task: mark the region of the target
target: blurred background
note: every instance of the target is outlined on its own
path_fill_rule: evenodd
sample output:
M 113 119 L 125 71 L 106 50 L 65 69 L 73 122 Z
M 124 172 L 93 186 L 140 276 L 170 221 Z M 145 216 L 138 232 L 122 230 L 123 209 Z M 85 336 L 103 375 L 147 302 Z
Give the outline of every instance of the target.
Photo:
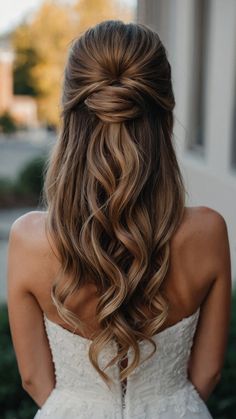
M 223 215 L 227 223 L 230 242 L 233 280 L 235 291 L 236 275 L 236 0 L 56 0 L 52 1 L 34 0 L 8 0 L 0 4 L 0 296 L 0 340 L 0 417 L 4 419 L 31 419 L 38 408 L 22 388 L 10 335 L 7 312 L 6 263 L 9 228 L 13 221 L 22 214 L 30 210 L 41 209 L 40 197 L 42 188 L 45 159 L 56 140 L 60 124 L 59 113 L 60 92 L 67 49 L 72 38 L 89 26 L 106 19 L 120 19 L 124 21 L 139 21 L 148 25 L 158 32 L 166 48 L 172 68 L 173 85 L 176 99 L 174 137 L 177 153 L 188 190 L 187 205 L 202 205 L 214 208 Z M 236 299 L 234 290 L 229 341 L 222 378 L 208 402 L 208 406 L 215 419 L 235 419 L 236 399 L 234 392 L 236 384 Z

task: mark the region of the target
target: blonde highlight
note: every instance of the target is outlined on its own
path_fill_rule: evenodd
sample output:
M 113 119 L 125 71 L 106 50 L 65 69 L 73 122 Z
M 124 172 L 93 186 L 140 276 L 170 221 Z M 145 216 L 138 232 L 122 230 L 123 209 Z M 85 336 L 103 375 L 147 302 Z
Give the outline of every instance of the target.
M 170 239 L 182 220 L 185 200 L 185 188 L 172 143 L 174 98 L 171 79 L 171 70 L 164 47 L 157 33 L 141 23 L 124 23 L 118 20 L 102 22 L 90 28 L 73 41 L 65 68 L 63 88 L 61 117 L 62 121 L 61 132 L 49 160 L 44 185 L 44 195 L 48 213 L 46 229 L 57 248 L 62 268 L 52 286 L 51 296 L 61 318 L 84 333 L 86 326 L 82 320 L 66 307 L 66 300 L 77 292 L 88 282 L 96 286 L 99 299 L 96 309 L 96 317 L 101 329 L 92 336 L 89 355 L 91 363 L 108 385 L 112 382 L 109 376 L 98 365 L 98 354 L 111 340 L 115 340 L 119 347 L 118 353 L 106 367 L 122 360 L 130 346 L 134 351 L 133 361 L 120 373 L 121 382 L 136 368 L 140 361 L 139 341 L 146 339 L 153 343 L 154 349 L 150 356 L 156 351 L 156 344 L 150 337 L 160 329 L 168 316 L 168 302 L 161 288 L 169 268 L 170 254 Z

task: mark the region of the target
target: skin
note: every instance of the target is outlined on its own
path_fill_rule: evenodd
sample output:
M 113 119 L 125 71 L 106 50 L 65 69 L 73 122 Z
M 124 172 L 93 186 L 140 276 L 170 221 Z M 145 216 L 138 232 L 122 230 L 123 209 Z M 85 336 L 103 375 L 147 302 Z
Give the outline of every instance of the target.
M 202 399 L 206 401 L 220 379 L 227 342 L 230 319 L 231 291 L 231 271 L 230 252 L 226 222 L 220 213 L 210 208 L 202 207 L 185 207 L 185 213 L 182 223 L 170 241 L 171 251 L 170 268 L 162 288 L 170 302 L 170 310 L 167 320 L 160 330 L 174 324 L 193 313 L 201 304 L 201 310 L 190 358 L 189 367 L 189 378 L 198 391 Z M 74 330 L 67 324 L 63 323 L 50 299 L 50 286 L 60 266 L 55 246 L 51 247 L 45 233 L 45 222 L 46 212 L 32 211 L 18 218 L 12 225 L 9 236 L 8 259 L 8 310 L 11 333 L 23 387 L 40 408 L 43 405 L 55 386 L 55 377 L 51 353 L 43 321 L 43 311 L 48 318 L 69 330 Z M 87 322 L 89 333 L 85 337 L 89 338 L 90 333 L 98 327 L 95 316 L 96 303 L 95 286 L 89 285 L 81 289 L 76 300 L 69 301 L 68 306 Z M 83 308 L 78 311 L 78 303 Z

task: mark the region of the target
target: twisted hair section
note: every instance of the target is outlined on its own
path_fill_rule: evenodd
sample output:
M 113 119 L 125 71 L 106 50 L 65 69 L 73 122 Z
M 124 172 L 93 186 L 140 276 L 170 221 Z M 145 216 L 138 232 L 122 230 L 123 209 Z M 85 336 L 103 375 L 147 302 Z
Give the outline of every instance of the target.
M 88 283 L 96 285 L 98 299 L 96 317 L 101 329 L 94 334 L 89 351 L 90 361 L 107 384 L 111 385 L 111 379 L 105 369 L 116 362 L 120 362 L 130 347 L 134 350 L 133 360 L 121 373 L 120 379 L 124 380 L 140 362 L 139 340 L 147 339 L 153 344 L 155 353 L 156 346 L 152 338 L 166 320 L 168 313 L 168 302 L 161 288 L 169 267 L 170 253 L 170 239 L 181 221 L 184 212 L 185 190 L 172 141 L 174 98 L 171 79 L 171 68 L 163 45 L 157 33 L 141 23 L 124 23 L 118 20 L 102 22 L 90 28 L 72 42 L 65 69 L 62 96 L 61 131 L 48 163 L 44 187 L 44 194 L 47 207 L 47 230 L 57 248 L 61 264 L 61 270 L 53 284 L 51 296 L 61 318 L 84 333 L 86 326 L 83 321 L 68 308 L 67 301 Z M 116 340 L 119 350 L 103 371 L 99 366 L 98 354 L 112 340 Z

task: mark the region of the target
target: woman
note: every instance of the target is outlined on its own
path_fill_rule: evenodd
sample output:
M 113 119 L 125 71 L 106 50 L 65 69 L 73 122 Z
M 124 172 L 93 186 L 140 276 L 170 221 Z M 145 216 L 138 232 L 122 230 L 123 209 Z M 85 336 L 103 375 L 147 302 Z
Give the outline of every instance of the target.
M 220 213 L 208 207 L 186 207 L 184 185 L 172 142 L 174 98 L 171 77 L 171 69 L 164 47 L 157 34 L 145 25 L 115 21 L 102 22 L 84 32 L 79 38 L 73 40 L 65 69 L 61 111 L 62 123 L 60 135 L 49 161 L 44 186 L 46 211 L 32 211 L 20 217 L 13 223 L 10 233 L 8 263 L 8 302 L 10 326 L 23 387 L 39 406 L 35 418 L 72 419 L 136 418 L 140 419 L 211 418 L 205 402 L 219 381 L 226 347 L 230 313 L 231 285 L 230 256 L 226 222 Z

